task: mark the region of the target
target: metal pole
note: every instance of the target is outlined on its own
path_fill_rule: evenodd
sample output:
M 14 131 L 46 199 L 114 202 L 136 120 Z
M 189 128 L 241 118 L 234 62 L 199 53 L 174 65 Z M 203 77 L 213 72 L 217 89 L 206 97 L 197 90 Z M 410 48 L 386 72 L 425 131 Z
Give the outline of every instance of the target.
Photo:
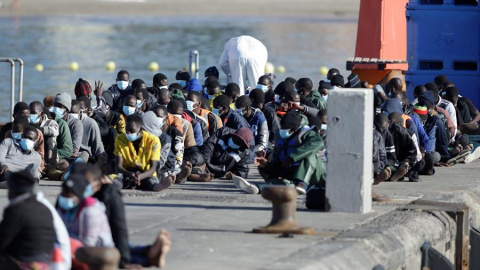
M 195 78 L 199 79 L 199 52 L 196 50 L 192 51 L 190 51 L 189 56 L 189 67 L 188 67 L 190 75 L 193 78 Z
M 20 65 L 19 85 L 19 89 L 18 100 L 19 102 L 23 100 L 23 80 L 24 68 L 24 64 L 23 60 L 19 58 L 15 58 L 14 61 L 19 63 Z
M 0 58 L 0 62 L 7 62 L 11 64 L 11 112 L 10 116 L 12 122 L 13 120 L 13 115 L 14 105 L 15 83 L 15 62 L 10 58 Z

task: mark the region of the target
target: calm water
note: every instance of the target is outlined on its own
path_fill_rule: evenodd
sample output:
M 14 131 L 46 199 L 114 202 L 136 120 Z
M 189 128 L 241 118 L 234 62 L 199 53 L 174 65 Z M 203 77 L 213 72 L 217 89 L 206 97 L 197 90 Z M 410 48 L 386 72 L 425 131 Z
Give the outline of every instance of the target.
M 53 95 L 61 91 L 68 91 L 72 93 L 75 82 L 80 78 L 88 80 L 93 85 L 93 81 L 99 79 L 104 81 L 107 86 L 115 82 L 116 72 L 108 72 L 105 67 L 107 61 L 116 61 L 117 69 L 127 69 L 133 78 L 142 78 L 149 86 L 154 73 L 148 70 L 148 64 L 152 61 L 159 62 L 161 73 L 165 73 L 173 83 L 176 71 L 188 65 L 188 51 L 196 50 L 200 51 L 200 75 L 208 66 L 216 65 L 223 49 L 224 43 L 231 37 L 242 35 L 251 35 L 262 41 L 268 49 L 270 62 L 276 65 L 284 65 L 287 70 L 286 74 L 277 74 L 277 81 L 287 76 L 312 78 L 315 83 L 323 77 L 317 72 L 320 66 L 345 68 L 345 58 L 353 56 L 355 44 L 357 23 L 355 19 L 335 18 L 294 19 L 276 18 L 264 20 L 242 17 L 224 18 L 220 17 L 214 18 L 128 18 L 112 17 L 102 18 L 81 16 L 65 17 L 0 18 L 0 33 L 1 55 L 7 57 L 19 57 L 25 61 L 24 101 L 42 100 L 47 95 Z M 6 63 L 0 63 L 0 123 L 9 120 L 10 100 L 10 66 Z M 81 68 L 74 73 L 67 68 L 72 61 L 77 61 Z M 44 64 L 44 72 L 35 71 L 34 66 L 38 63 Z M 220 79 L 224 81 L 225 75 L 221 74 Z

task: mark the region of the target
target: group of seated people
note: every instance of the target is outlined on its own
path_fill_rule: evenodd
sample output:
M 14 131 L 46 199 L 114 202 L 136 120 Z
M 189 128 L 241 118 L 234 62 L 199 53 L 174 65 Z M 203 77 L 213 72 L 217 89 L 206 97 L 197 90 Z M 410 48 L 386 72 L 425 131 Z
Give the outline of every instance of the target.
M 67 91 L 47 97 L 42 101 L 20 102 L 14 106 L 13 122 L 0 127 L 0 187 L 8 187 L 10 203 L 0 224 L 0 265 L 20 265 L 26 269 L 42 269 L 56 263 L 66 268 L 83 269 L 84 265 L 75 258 L 75 251 L 81 247 L 116 247 L 120 253 L 120 267 L 138 269 L 144 266 L 163 266 L 171 244 L 168 232 L 162 230 L 152 245 L 135 247 L 129 244 L 121 189 L 134 189 L 157 192 L 185 182 L 207 182 L 217 178 L 226 178 L 242 191 L 257 195 L 268 185 L 284 185 L 293 187 L 300 194 L 308 194 L 312 189 L 325 187 L 326 174 L 327 102 L 329 92 L 342 88 L 370 88 L 368 82 L 362 82 L 354 72 L 345 80 L 337 69 L 331 69 L 327 76 L 328 81 L 320 81 L 317 88 L 309 78 L 289 78 L 275 84 L 275 74 L 265 74 L 259 78 L 255 89 L 245 89 L 246 95 L 240 96 L 240 88 L 236 83 L 220 84 L 218 68 L 209 67 L 202 82 L 183 71 L 176 72 L 175 83 L 169 84 L 167 76 L 160 73 L 154 75 L 151 88 L 141 79 L 132 79 L 125 69 L 118 72 L 115 84 L 104 90 L 102 81 L 95 81 L 93 89 L 88 81 L 79 78 L 74 87 L 75 100 Z M 434 175 L 434 166 L 450 166 L 460 162 L 469 162 L 480 157 L 480 151 L 474 151 L 467 134 L 477 134 L 480 113 L 468 98 L 459 96 L 458 89 L 444 76 L 438 76 L 434 82 L 415 88 L 415 100 L 410 102 L 404 93 L 402 81 L 395 77 L 385 85 L 375 85 L 373 145 L 374 184 L 386 181 L 398 181 L 406 177 L 411 181 L 419 181 L 419 175 Z M 53 208 L 37 188 L 39 179 L 62 180 L 62 190 Z M 264 183 L 251 183 L 248 179 L 250 166 L 257 166 Z M 43 244 L 34 246 L 24 243 L 28 238 Z M 34 220 L 37 227 L 29 227 Z M 24 234 L 30 230 L 32 235 Z

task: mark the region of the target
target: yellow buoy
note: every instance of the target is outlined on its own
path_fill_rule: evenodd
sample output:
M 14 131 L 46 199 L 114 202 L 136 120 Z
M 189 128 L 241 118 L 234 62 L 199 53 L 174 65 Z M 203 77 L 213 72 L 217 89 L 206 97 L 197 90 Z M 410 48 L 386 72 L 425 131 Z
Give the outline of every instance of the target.
M 114 71 L 116 67 L 116 63 L 113 61 L 108 61 L 106 64 L 106 69 L 111 72 L 113 72 Z
M 272 63 L 268 62 L 267 62 L 265 66 L 265 73 L 274 73 L 275 69 L 275 67 Z
M 77 71 L 79 69 L 79 65 L 78 62 L 73 61 L 73 62 L 70 63 L 69 68 L 71 71 Z
M 34 71 L 42 72 L 44 70 L 44 66 L 43 65 L 39 63 L 40 64 L 36 64 L 34 68 L 36 70 Z
M 154 72 L 159 70 L 159 64 L 156 62 L 150 62 L 150 63 L 148 67 L 149 70 L 153 72 Z
M 319 73 L 324 76 L 326 76 L 329 70 L 329 68 L 325 66 L 321 66 L 319 69 Z
M 191 72 L 193 75 L 196 71 L 196 65 L 193 61 L 191 64 Z
M 286 72 L 286 68 L 283 66 L 281 65 L 277 67 L 277 72 L 281 74 L 282 74 Z

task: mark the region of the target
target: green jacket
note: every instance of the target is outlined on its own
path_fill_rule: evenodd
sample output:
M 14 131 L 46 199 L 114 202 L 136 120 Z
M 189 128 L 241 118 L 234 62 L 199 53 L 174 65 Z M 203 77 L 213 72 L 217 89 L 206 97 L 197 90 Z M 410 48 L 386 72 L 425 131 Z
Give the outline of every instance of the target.
M 326 109 L 327 105 L 326 104 L 318 90 L 312 90 L 312 92 L 306 97 L 309 101 L 313 103 L 315 107 L 319 110 Z
M 58 124 L 59 128 L 59 134 L 57 137 L 57 155 L 59 160 L 69 158 L 72 156 L 73 150 L 73 145 L 70 131 L 68 127 L 68 124 L 63 119 L 56 117 L 55 119 Z

